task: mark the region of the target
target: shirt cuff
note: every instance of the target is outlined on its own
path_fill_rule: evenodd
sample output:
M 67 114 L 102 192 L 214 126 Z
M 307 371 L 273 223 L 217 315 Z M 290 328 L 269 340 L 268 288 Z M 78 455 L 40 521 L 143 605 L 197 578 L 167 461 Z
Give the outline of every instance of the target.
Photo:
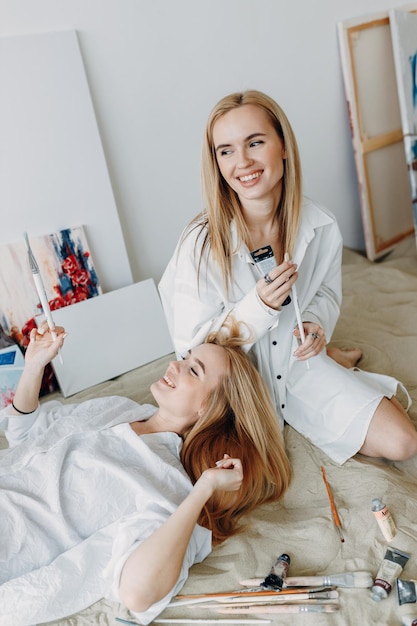
M 238 320 L 243 320 L 256 336 L 256 340 L 277 325 L 279 319 L 280 311 L 272 308 L 263 303 L 258 296 L 256 286 L 237 303 L 231 313 Z

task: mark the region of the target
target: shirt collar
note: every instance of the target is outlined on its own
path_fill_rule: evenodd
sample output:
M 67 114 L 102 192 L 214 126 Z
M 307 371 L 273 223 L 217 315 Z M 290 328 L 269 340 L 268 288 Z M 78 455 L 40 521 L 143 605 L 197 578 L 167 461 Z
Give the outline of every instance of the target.
M 299 266 L 304 255 L 307 247 L 310 241 L 312 241 L 315 236 L 315 230 L 323 227 L 332 223 L 334 220 L 331 215 L 328 214 L 326 210 L 312 202 L 310 199 L 304 199 L 302 206 L 299 230 L 297 237 L 293 259 Z
M 237 246 L 238 242 L 238 237 L 237 226 L 235 220 L 232 220 L 230 224 L 231 239 L 233 254 L 238 256 L 242 261 L 246 262 L 253 263 L 253 259 L 250 255 L 250 252 L 246 244 L 243 241 L 238 248 Z
M 299 231 L 297 236 L 296 249 L 294 256 L 294 261 L 298 263 L 301 250 L 301 259 L 304 254 L 307 244 L 314 238 L 316 229 L 330 224 L 335 220 L 327 212 L 324 208 L 320 207 L 305 197 L 302 204 Z M 232 220 L 230 225 L 232 248 L 242 261 L 253 263 L 248 247 L 243 242 L 237 248 L 238 239 L 237 226 L 235 220 Z

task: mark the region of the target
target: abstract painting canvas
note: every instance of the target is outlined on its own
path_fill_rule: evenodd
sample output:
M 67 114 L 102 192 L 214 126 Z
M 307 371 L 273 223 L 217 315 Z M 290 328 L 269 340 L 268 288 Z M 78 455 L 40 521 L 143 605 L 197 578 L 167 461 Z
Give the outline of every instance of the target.
M 396 74 L 400 108 L 405 155 L 408 171 L 413 210 L 414 225 L 417 244 L 417 14 L 399 10 L 391 10 L 390 14 L 391 30 Z
M 95 296 L 102 293 L 83 227 L 65 229 L 43 236 L 29 237 L 30 244 L 39 268 L 49 305 L 52 311 Z M 35 318 L 43 313 L 31 271 L 25 242 L 22 235 L 22 240 L 0 246 L 0 324 L 6 336 L 19 346 L 23 354 L 28 344 L 30 331 L 37 326 Z M 48 368 L 44 380 L 42 393 L 56 389 L 56 383 L 52 369 Z

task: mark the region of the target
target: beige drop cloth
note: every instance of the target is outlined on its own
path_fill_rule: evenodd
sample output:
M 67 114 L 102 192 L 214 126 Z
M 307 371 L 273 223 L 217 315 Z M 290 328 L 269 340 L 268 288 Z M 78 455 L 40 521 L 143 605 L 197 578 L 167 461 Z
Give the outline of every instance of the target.
M 293 466 L 294 476 L 290 489 L 281 503 L 261 507 L 246 519 L 251 524 L 244 533 L 227 541 L 219 547 L 202 563 L 193 567 L 183 593 L 196 593 L 239 589 L 239 579 L 266 575 L 277 555 L 286 551 L 292 558 L 289 575 L 331 574 L 345 571 L 368 570 L 375 576 L 387 546 L 370 510 L 372 497 L 379 497 L 389 504 L 399 530 L 392 545 L 411 553 L 411 558 L 402 575 L 403 580 L 417 579 L 417 458 L 404 462 L 391 463 L 380 460 L 371 460 L 358 456 L 339 467 L 287 425 L 285 435 L 287 447 Z M 409 414 L 417 426 L 417 252 L 414 238 L 409 238 L 382 261 L 373 264 L 357 253 L 349 250 L 344 250 L 342 312 L 331 344 L 341 347 L 356 346 L 362 349 L 364 356 L 359 365 L 363 369 L 393 375 L 406 385 L 414 402 Z M 417 604 L 398 605 L 395 588 L 388 599 L 376 605 L 367 589 L 339 589 L 340 612 L 334 614 L 282 615 L 270 618 L 275 625 L 342 626 L 401 625 L 401 615 L 414 612 L 417 617 Z M 162 374 L 170 357 L 166 357 L 66 400 L 71 402 L 101 395 L 123 394 L 140 402 L 152 402 L 148 386 Z M 113 625 L 115 615 L 129 620 L 129 613 L 119 605 L 102 601 L 70 618 L 55 622 L 53 626 L 78 626 Z M 319 465 L 324 465 L 342 523 L 345 543 L 341 543 L 332 520 L 329 504 Z M 166 609 L 160 617 L 215 617 L 205 609 Z

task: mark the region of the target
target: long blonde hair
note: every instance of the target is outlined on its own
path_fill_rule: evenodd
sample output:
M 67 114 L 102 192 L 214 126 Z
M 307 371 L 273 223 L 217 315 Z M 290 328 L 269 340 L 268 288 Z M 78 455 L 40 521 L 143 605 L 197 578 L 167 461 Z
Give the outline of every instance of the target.
M 231 189 L 222 176 L 218 166 L 213 139 L 213 128 L 218 119 L 231 110 L 249 104 L 257 106 L 266 112 L 283 144 L 286 154 L 281 198 L 276 210 L 279 229 L 280 250 L 289 252 L 291 259 L 299 226 L 302 198 L 302 179 L 300 158 L 296 138 L 288 119 L 281 107 L 271 98 L 264 93 L 254 90 L 238 93 L 233 93 L 220 100 L 212 110 L 207 122 L 203 144 L 201 172 L 205 211 L 192 220 L 185 232 L 185 236 L 196 228 L 203 237 L 198 263 L 199 274 L 203 253 L 210 253 L 214 261 L 219 265 L 227 293 L 232 280 L 232 256 L 234 252 L 229 225 L 234 220 L 236 224 L 238 237 L 237 246 L 248 240 L 248 232 L 242 213 L 239 199 L 235 191 Z
M 208 336 L 206 342 L 214 343 L 223 347 L 226 353 L 228 364 L 227 373 L 222 377 L 218 386 L 206 401 L 201 417 L 186 435 L 181 454 L 181 460 L 192 482 L 196 482 L 205 469 L 214 466 L 215 461 L 223 458 L 224 453 L 242 459 L 244 479 L 238 494 L 215 493 L 205 506 L 198 522 L 212 531 L 214 544 L 220 542 L 243 529 L 239 522 L 242 515 L 248 513 L 261 503 L 278 500 L 288 488 L 291 476 L 290 464 L 286 454 L 282 432 L 279 427 L 277 417 L 270 395 L 264 382 L 242 346 L 246 341 L 239 334 L 239 325 L 232 321 L 225 333 L 219 332 Z

